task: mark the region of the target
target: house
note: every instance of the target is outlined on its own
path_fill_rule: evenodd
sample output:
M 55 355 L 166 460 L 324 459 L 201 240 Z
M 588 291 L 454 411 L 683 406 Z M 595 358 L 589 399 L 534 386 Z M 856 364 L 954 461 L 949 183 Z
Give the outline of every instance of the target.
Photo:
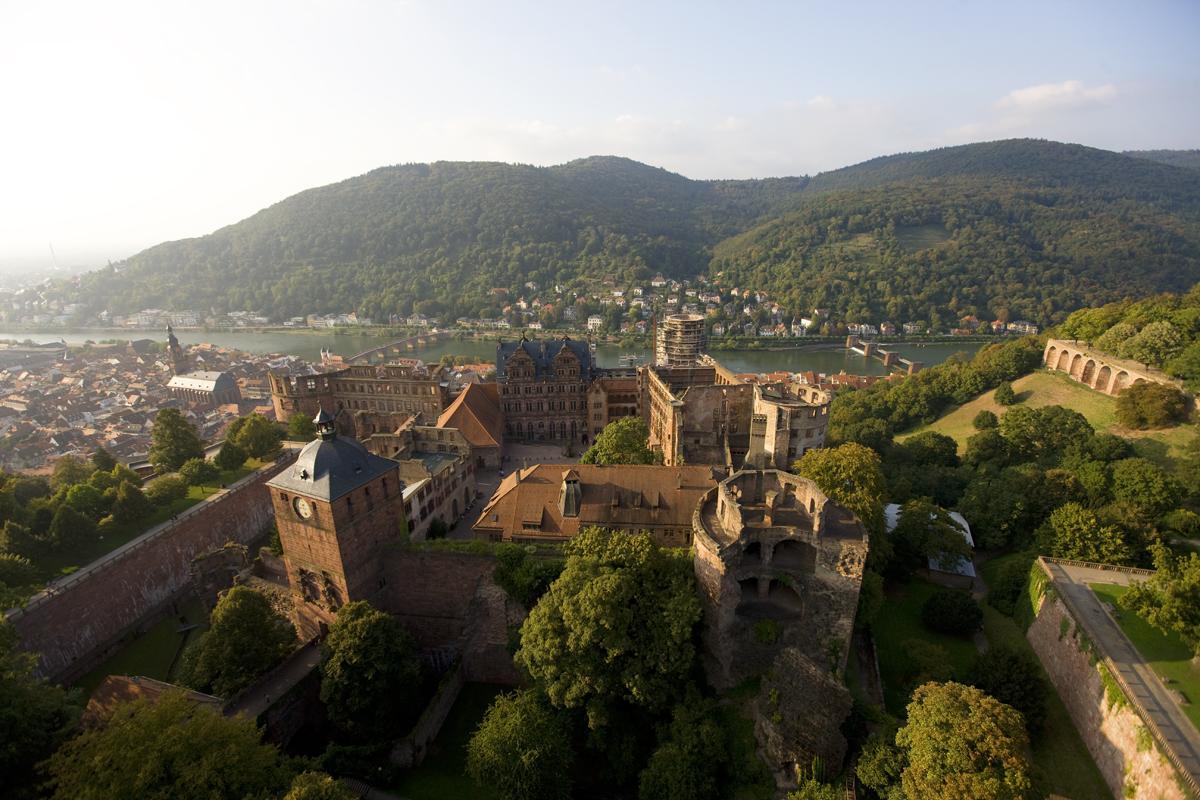
M 590 315 L 587 320 L 587 330 L 592 331 L 598 331 L 602 329 L 604 322 L 603 316 L 598 315 Z

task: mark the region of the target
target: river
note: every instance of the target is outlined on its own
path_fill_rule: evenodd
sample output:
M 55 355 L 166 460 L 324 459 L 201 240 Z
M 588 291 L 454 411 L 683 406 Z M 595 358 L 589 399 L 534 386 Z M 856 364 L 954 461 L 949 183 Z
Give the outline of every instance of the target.
M 327 333 L 319 331 L 216 331 L 180 330 L 177 335 L 183 345 L 205 342 L 258 354 L 275 353 L 290 354 L 314 362 L 319 361 L 321 349 L 328 349 L 337 354 L 349 356 L 386 343 L 386 339 L 376 336 Z M 713 356 L 734 372 L 813 371 L 830 374 L 840 372 L 864 375 L 882 375 L 888 372 L 878 360 L 864 357 L 839 347 L 823 345 L 779 350 L 713 351 Z M 72 345 L 108 339 L 163 338 L 160 331 L 117 329 L 77 331 L 0 331 L 0 340 L 47 342 L 60 340 Z M 493 340 L 451 339 L 411 352 L 413 356 L 434 362 L 446 354 L 468 356 L 487 362 L 494 361 L 497 342 Z M 921 361 L 927 366 L 940 363 L 956 353 L 972 354 L 983 345 L 979 342 L 921 344 L 901 343 L 886 346 L 905 357 Z M 646 361 L 651 355 L 649 348 L 631 348 L 602 344 L 596 347 L 596 363 L 603 367 L 618 367 L 621 355 L 632 354 Z

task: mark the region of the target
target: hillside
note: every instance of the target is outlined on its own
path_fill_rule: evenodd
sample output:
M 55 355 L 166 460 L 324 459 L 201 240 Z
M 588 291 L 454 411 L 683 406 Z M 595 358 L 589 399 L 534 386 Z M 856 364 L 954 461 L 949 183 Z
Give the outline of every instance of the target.
M 1200 175 L 1144 159 L 1054 142 L 1011 140 L 887 157 L 809 178 L 701 182 L 622 158 L 592 157 L 549 168 L 493 163 L 444 162 L 385 167 L 336 184 L 308 190 L 204 237 L 161 244 L 72 284 L 66 293 L 94 308 L 125 312 L 147 306 L 260 311 L 275 317 L 356 310 L 375 319 L 416 311 L 445 316 L 499 314 L 503 304 L 491 289 L 523 294 L 526 281 L 588 289 L 606 276 L 624 284 L 660 273 L 681 278 L 717 272 L 723 285 L 766 289 L 795 314 L 819 305 L 851 317 L 952 322 L 965 313 L 1056 321 L 1074 308 L 1144 292 L 1181 289 L 1200 279 Z
M 1200 149 L 1191 149 L 1187 150 L 1159 150 L 1123 151 L 1123 154 L 1131 157 L 1145 159 L 1173 166 L 1194 169 L 1200 169 Z

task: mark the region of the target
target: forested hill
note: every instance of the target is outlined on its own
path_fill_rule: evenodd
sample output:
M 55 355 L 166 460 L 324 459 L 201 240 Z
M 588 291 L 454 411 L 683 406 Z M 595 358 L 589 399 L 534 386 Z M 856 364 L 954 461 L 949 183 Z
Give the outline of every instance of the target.
M 123 312 L 145 307 L 259 311 L 275 317 L 356 310 L 377 320 L 414 311 L 447 317 L 499 314 L 502 303 L 491 289 L 527 294 L 525 282 L 590 290 L 607 277 L 624 284 L 662 274 L 683 278 L 713 272 L 725 286 L 763 288 L 797 314 L 816 306 L 873 319 L 945 321 L 967 313 L 1057 320 L 1076 307 L 1154 291 L 1184 288 L 1200 279 L 1200 173 L 1139 158 L 1050 141 L 1012 140 L 886 157 L 814 177 L 732 181 L 698 181 L 619 157 L 592 157 L 549 168 L 491 163 L 444 162 L 382 168 L 336 184 L 308 190 L 205 237 L 161 244 L 108 269 L 86 275 L 69 293 L 93 307 Z
M 1188 150 L 1160 150 L 1126 151 L 1122 154 L 1132 157 L 1150 160 L 1174 166 L 1200 170 L 1200 149 L 1190 149 Z

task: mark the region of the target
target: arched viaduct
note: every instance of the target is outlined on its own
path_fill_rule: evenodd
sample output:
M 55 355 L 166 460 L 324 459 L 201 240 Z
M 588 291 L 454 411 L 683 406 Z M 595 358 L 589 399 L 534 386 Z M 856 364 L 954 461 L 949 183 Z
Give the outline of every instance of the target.
M 1070 378 L 1103 393 L 1115 396 L 1128 386 L 1142 382 L 1154 382 L 1182 389 L 1182 383 L 1154 370 L 1143 367 L 1135 362 L 1119 358 L 1088 347 L 1086 343 L 1069 340 L 1050 339 L 1047 343 L 1042 362 L 1047 369 L 1066 373 Z

